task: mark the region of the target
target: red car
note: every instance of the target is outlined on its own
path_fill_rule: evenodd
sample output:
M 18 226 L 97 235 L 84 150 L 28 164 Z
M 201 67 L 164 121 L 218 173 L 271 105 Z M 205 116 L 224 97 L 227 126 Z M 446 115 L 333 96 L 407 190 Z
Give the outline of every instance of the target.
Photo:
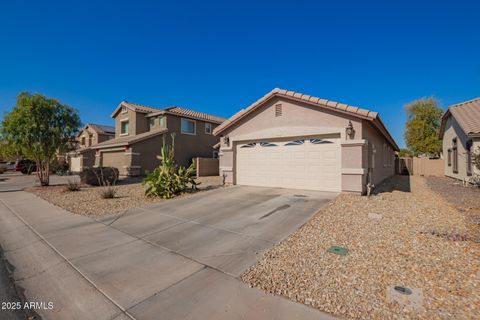
M 35 171 L 36 171 L 36 164 L 34 161 L 26 159 L 22 159 L 24 160 L 17 160 L 15 163 L 15 171 L 20 171 L 24 174 L 30 174 Z

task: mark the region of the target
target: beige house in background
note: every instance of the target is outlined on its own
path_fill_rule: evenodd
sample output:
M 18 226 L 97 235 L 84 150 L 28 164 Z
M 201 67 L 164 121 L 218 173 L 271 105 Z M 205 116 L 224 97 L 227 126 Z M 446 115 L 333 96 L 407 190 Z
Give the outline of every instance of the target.
M 445 175 L 453 178 L 462 179 L 462 180 L 472 176 L 473 173 L 480 174 L 472 164 L 471 152 L 480 152 L 480 98 L 471 100 L 450 106 L 443 116 L 440 131 L 440 137 L 443 141 L 443 155 L 445 162 Z
M 379 117 L 378 113 L 339 103 L 287 90 L 275 89 L 245 109 L 241 110 L 214 130 L 214 134 L 221 137 L 219 153 L 220 163 L 220 174 L 224 175 L 227 183 L 246 185 L 333 191 L 365 192 L 367 182 L 377 184 L 394 173 L 394 157 L 398 147 Z
M 70 166 L 70 171 L 75 172 L 81 172 L 84 168 L 93 166 L 95 163 L 95 150 L 91 149 L 91 147 L 99 143 L 115 138 L 115 129 L 113 126 L 94 124 L 86 124 L 79 132 L 76 137 L 76 149 L 68 153 L 67 156 Z
M 163 143 L 163 136 L 166 136 L 167 143 L 171 143 L 170 134 L 175 133 L 175 159 L 178 165 L 188 166 L 195 157 L 213 158 L 217 152 L 212 147 L 219 142 L 219 138 L 213 135 L 213 130 L 226 119 L 180 107 L 170 107 L 163 109 L 155 108 L 122 101 L 111 115 L 115 122 L 115 138 L 98 144 L 92 147 L 95 151 L 95 166 L 109 166 L 118 168 L 121 175 L 128 176 L 144 175 L 146 170 L 151 171 L 160 164 L 158 157 Z

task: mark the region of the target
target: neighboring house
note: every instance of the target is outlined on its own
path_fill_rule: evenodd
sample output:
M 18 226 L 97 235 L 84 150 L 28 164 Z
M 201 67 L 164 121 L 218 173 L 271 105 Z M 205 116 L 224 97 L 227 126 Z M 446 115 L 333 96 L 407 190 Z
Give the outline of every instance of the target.
M 212 158 L 215 151 L 212 147 L 220 141 L 213 134 L 213 130 L 226 119 L 215 116 L 178 107 L 171 107 L 160 109 L 122 101 L 111 115 L 115 120 L 115 138 L 92 147 L 96 152 L 95 166 L 110 166 L 118 168 L 121 175 L 135 176 L 145 174 L 146 171 L 151 171 L 161 163 L 158 158 L 163 142 L 164 135 L 167 143 L 171 143 L 171 134 L 175 134 L 175 159 L 178 165 L 189 166 L 194 157 L 203 157 Z
M 479 152 L 480 142 L 480 98 L 475 99 L 450 106 L 442 118 L 439 137 L 443 140 L 443 154 L 445 165 L 445 175 L 451 177 L 459 179 L 464 179 L 470 176 L 474 173 L 480 174 L 472 165 L 471 152 Z
M 248 185 L 331 191 L 365 192 L 367 182 L 377 184 L 394 173 L 394 152 L 400 150 L 380 119 L 378 113 L 286 90 L 274 89 L 247 108 L 240 111 L 214 130 L 214 134 L 220 136 L 220 174 L 224 176 L 227 183 Z
M 94 166 L 95 162 L 95 150 L 91 149 L 91 147 L 99 143 L 115 138 L 115 127 L 106 125 L 92 124 L 86 124 L 79 132 L 76 137 L 76 149 L 68 153 L 70 168 L 71 172 L 81 172 L 85 168 Z

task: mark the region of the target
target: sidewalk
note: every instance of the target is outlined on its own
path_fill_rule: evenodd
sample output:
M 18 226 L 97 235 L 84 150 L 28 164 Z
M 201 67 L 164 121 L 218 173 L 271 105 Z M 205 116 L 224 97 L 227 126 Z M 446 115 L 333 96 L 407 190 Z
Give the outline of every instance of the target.
M 101 223 L 86 217 L 69 213 L 25 192 L 0 193 L 0 243 L 10 264 L 15 266 L 14 278 L 17 285 L 24 288 L 27 301 L 44 302 L 53 302 L 53 309 L 44 308 L 36 311 L 45 319 L 240 319 L 331 319 L 327 315 L 303 305 L 291 302 L 283 298 L 266 294 L 255 288 L 251 288 L 235 278 L 198 262 L 113 228 L 107 222 Z

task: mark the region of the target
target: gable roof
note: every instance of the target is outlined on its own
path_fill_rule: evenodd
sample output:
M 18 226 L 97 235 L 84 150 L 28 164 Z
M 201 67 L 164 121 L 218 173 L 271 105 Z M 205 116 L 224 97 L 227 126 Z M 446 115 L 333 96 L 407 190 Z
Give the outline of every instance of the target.
M 137 112 L 146 113 L 148 117 L 154 116 L 167 113 L 178 115 L 194 119 L 207 121 L 219 124 L 225 121 L 225 119 L 220 117 L 215 116 L 210 114 L 203 113 L 181 107 L 175 106 L 168 107 L 164 109 L 141 105 L 125 101 L 122 101 L 117 107 L 111 115 L 111 117 L 115 117 L 123 106 L 133 111 Z
M 470 137 L 480 137 L 480 98 L 475 99 L 463 102 L 449 106 L 447 110 L 443 116 L 439 133 L 440 139 L 444 139 L 443 138 L 446 122 L 449 116 L 452 115 L 466 135 Z
M 115 127 L 113 126 L 104 125 L 94 124 L 88 124 L 86 125 L 99 134 L 115 134 Z
M 162 114 L 168 113 L 199 120 L 207 121 L 219 124 L 223 123 L 227 119 L 216 116 L 209 114 L 203 113 L 181 107 L 176 106 L 172 106 L 166 108 L 163 110 L 151 113 L 146 117 L 151 117 Z
M 246 108 L 241 110 L 212 131 L 216 135 L 218 135 L 260 107 L 265 102 L 275 97 L 283 97 L 292 100 L 306 103 L 313 106 L 342 113 L 351 115 L 366 120 L 371 121 L 392 145 L 395 150 L 399 150 L 398 146 L 390 134 L 381 120 L 377 112 L 371 111 L 354 106 L 344 104 L 337 102 L 316 97 L 296 92 L 283 89 L 275 88 L 264 96 Z
M 77 136 L 79 136 L 82 132 L 82 131 L 90 128 L 92 130 L 98 134 L 113 135 L 115 134 L 115 127 L 113 126 L 104 125 L 88 123 L 78 132 Z
M 130 145 L 140 141 L 142 141 L 164 133 L 168 133 L 168 129 L 162 128 L 164 129 L 159 129 L 145 132 L 140 134 L 135 135 L 121 136 L 114 139 L 108 140 L 90 147 L 90 148 L 94 149 L 98 149 L 114 147 Z
M 122 101 L 113 112 L 110 117 L 115 117 L 117 113 L 121 110 L 122 107 L 125 107 L 133 111 L 144 113 L 149 113 L 161 110 L 162 109 L 142 105 L 133 103 L 126 101 Z

